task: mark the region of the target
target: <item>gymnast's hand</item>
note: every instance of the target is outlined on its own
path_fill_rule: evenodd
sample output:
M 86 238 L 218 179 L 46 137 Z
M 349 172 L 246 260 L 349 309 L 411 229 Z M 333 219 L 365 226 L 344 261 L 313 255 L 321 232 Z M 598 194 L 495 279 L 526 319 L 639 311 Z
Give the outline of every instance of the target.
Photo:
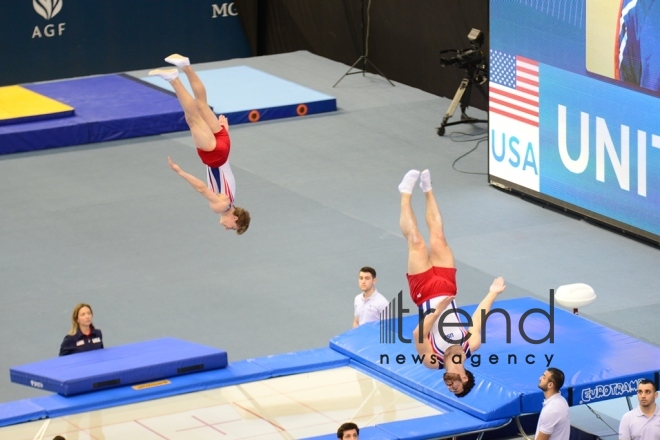
M 441 312 L 445 310 L 451 303 L 455 298 L 455 296 L 445 296 L 441 301 L 436 304 L 435 308 L 436 310 Z
M 228 133 L 229 125 L 227 118 L 223 115 L 220 115 L 218 118 L 220 125 L 225 128 L 225 129 Z
M 181 170 L 181 168 L 171 160 L 171 159 L 168 155 L 168 162 L 170 166 L 175 172 L 179 173 Z
M 494 280 L 494 281 L 490 287 L 489 292 L 496 294 L 499 294 L 505 290 L 506 288 L 503 277 L 499 277 Z

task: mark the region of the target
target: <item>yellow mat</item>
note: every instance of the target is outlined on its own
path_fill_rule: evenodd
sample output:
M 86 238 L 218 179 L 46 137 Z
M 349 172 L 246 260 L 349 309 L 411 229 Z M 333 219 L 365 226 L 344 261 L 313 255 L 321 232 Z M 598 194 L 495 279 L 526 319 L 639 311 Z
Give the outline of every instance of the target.
M 63 103 L 20 86 L 16 85 L 0 87 L 0 125 L 4 125 L 23 122 L 62 117 L 73 115 L 74 108 Z

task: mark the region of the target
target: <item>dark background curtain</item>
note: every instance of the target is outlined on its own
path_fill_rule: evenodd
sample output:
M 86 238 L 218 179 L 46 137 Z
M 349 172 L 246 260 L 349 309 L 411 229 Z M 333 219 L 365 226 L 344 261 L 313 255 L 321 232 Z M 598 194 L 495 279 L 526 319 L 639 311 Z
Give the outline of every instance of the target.
M 231 2 L 211 4 L 205 0 L 159 0 L 65 1 L 0 1 L 0 52 L 3 56 L 3 63 L 0 69 L 0 85 L 11 85 L 42 81 L 154 68 L 164 65 L 163 57 L 173 52 L 184 53 L 197 63 L 252 56 L 244 30 Z
M 468 49 L 470 45 L 467 35 L 473 27 L 485 32 L 485 41 L 482 47 L 485 58 L 488 54 L 488 0 L 234 0 L 254 55 L 268 55 L 303 50 L 349 65 L 353 64 L 364 51 L 363 42 L 362 15 L 364 10 L 366 28 L 366 12 L 370 3 L 369 58 L 388 78 L 436 95 L 452 98 L 467 71 L 456 66 L 441 67 L 439 51 L 445 49 Z M 486 110 L 488 101 L 475 89 L 469 105 Z M 485 85 L 481 88 L 487 92 Z

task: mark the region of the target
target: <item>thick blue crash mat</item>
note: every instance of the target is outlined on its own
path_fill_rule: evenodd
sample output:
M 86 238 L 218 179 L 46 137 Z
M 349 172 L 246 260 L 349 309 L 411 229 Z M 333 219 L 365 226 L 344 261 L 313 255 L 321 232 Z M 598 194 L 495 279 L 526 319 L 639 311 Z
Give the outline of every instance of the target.
M 183 374 L 223 368 L 227 366 L 227 352 L 218 349 L 173 338 L 163 338 L 154 340 L 125 345 L 55 358 L 11 368 L 10 373 L 11 381 L 17 383 L 54 392 L 64 396 L 69 396 L 99 390 L 178 376 Z
M 542 409 L 543 393 L 538 387 L 539 378 L 548 367 L 557 367 L 565 373 L 566 379 L 562 392 L 571 406 L 635 394 L 638 381 L 643 378 L 654 379 L 660 370 L 660 348 L 626 335 L 532 298 L 495 301 L 491 316 L 486 320 L 485 337 L 480 349 L 467 361 L 466 368 L 475 375 L 475 386 L 467 396 L 457 399 L 443 383 L 443 371 L 428 369 L 419 362 L 418 356 L 410 337 L 419 320 L 417 314 L 366 324 L 333 338 L 329 343 L 332 348 L 370 369 L 435 399 L 483 420 L 490 420 L 511 417 L 526 413 L 537 413 Z M 468 317 L 475 311 L 476 305 L 461 307 Z

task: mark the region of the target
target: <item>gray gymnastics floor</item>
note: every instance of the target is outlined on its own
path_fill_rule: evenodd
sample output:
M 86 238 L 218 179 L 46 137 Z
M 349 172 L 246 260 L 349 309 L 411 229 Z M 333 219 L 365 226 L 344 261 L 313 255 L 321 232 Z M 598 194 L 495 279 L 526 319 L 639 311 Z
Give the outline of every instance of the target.
M 452 161 L 475 145 L 438 137 L 435 130 L 450 101 L 397 83 L 395 88 L 378 76 L 351 75 L 331 88 L 348 67 L 301 51 L 297 53 L 197 65 L 201 68 L 247 65 L 337 97 L 339 112 L 232 127 L 231 163 L 237 180 L 237 202 L 250 210 L 253 219 L 249 232 L 240 237 L 222 230 L 204 200 L 166 166 L 168 154 L 193 175 L 204 175 L 188 132 L 25 154 L 0 157 L 1 327 L 3 340 L 0 353 L 0 402 L 43 394 L 37 390 L 9 383 L 9 367 L 57 355 L 59 344 L 69 328 L 71 308 L 78 302 L 89 302 L 95 310 L 95 324 L 104 331 L 106 346 L 170 336 L 226 349 L 231 361 L 325 346 L 331 337 L 351 327 L 358 268 L 370 264 L 378 270 L 378 289 L 390 299 L 406 288 L 406 245 L 398 228 L 399 196 L 396 187 L 408 168 L 429 168 L 446 225 L 445 230 L 458 262 L 459 304 L 478 303 L 495 276 L 504 275 L 508 287 L 503 297 L 532 296 L 547 301 L 549 289 L 577 281 L 592 285 L 599 296 L 596 302 L 580 311 L 582 315 L 659 345 L 657 280 L 660 255 L 657 249 L 530 203 L 488 186 L 486 176 L 460 173 L 452 169 Z M 486 143 L 456 165 L 462 170 L 486 172 Z M 423 214 L 421 191 L 413 194 L 417 214 Z M 459 127 L 448 130 L 477 133 L 485 127 Z M 470 115 L 485 117 L 483 113 L 470 108 Z

